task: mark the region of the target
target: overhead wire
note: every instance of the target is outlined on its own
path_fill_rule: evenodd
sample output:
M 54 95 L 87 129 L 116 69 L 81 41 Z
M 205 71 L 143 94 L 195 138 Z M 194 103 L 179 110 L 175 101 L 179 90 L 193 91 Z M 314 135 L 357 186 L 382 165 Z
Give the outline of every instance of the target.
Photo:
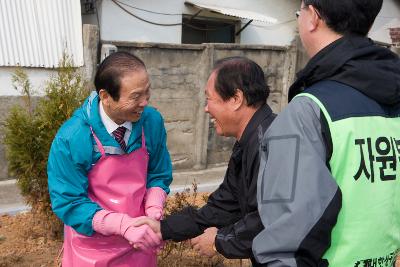
M 134 14 L 121 5 L 119 1 L 115 0 L 113 0 L 111 1 L 127 13 L 136 18 L 144 22 L 155 25 L 160 26 L 179 26 L 183 24 L 181 23 L 172 23 L 168 24 L 162 23 L 153 22 L 142 18 Z
M 181 23 L 169 23 L 171 24 L 161 23 L 155 22 L 144 19 L 134 14 L 122 6 L 123 3 L 117 0 L 113 0 L 111 1 L 124 11 L 130 15 L 142 21 L 153 25 L 162 26 L 181 26 L 183 25 L 192 28 L 196 30 L 205 31 L 214 31 L 230 27 L 234 26 L 232 25 L 228 25 L 220 27 L 212 28 L 201 28 L 188 23 L 183 22 Z
M 234 26 L 232 25 L 228 25 L 220 27 L 210 28 L 202 28 L 191 24 L 186 22 L 176 23 L 160 23 L 151 21 L 138 16 L 134 14 L 128 10 L 124 7 L 122 5 L 138 10 L 139 10 L 150 13 L 162 15 L 167 15 L 174 16 L 181 15 L 183 14 L 171 13 L 165 13 L 152 11 L 141 8 L 122 2 L 118 0 L 112 0 L 117 6 L 130 15 L 142 21 L 153 25 L 162 26 L 181 26 L 183 25 L 199 31 L 216 31 L 222 29 L 228 28 Z M 251 27 L 267 28 L 274 27 L 289 23 L 296 21 L 296 19 L 293 19 L 270 25 L 257 25 L 253 24 L 249 26 L 253 26 Z
M 155 14 L 171 16 L 179 16 L 183 14 L 178 13 L 167 13 L 157 12 L 141 8 L 131 5 L 128 4 L 117 0 L 117 2 L 118 2 L 123 5 L 127 6 L 134 9 L 150 13 Z
M 203 31 L 216 31 L 222 29 L 228 28 L 234 25 L 228 25 L 220 27 L 212 28 L 201 28 L 186 22 L 176 23 L 160 23 L 151 21 L 138 16 L 134 14 L 122 6 L 123 5 L 131 8 L 149 13 L 161 15 L 174 16 L 179 16 L 183 14 L 175 13 L 169 13 L 157 12 L 141 8 L 122 2 L 118 0 L 110 0 L 115 4 L 124 11 L 137 19 L 150 24 L 160 26 L 186 26 L 196 30 Z M 296 19 L 293 19 L 270 25 L 257 25 L 253 24 L 249 26 L 255 27 L 262 28 L 267 28 L 274 27 L 289 23 L 296 21 Z M 394 17 L 377 16 L 383 18 L 396 18 Z M 99 20 L 97 12 L 96 11 L 97 20 Z M 97 0 L 94 1 L 97 2 Z M 97 10 L 97 5 L 96 8 Z

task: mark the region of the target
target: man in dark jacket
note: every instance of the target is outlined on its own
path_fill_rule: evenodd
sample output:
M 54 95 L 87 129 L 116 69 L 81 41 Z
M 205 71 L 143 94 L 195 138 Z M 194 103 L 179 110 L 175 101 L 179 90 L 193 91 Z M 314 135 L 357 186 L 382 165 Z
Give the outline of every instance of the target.
M 318 266 L 348 267 L 367 266 L 393 266 L 393 261 L 400 246 L 400 96 L 400 58 L 388 49 L 377 46 L 366 36 L 382 6 L 382 0 L 303 0 L 297 14 L 301 40 L 311 59 L 289 90 L 289 105 L 276 119 L 263 138 L 262 145 L 269 150 L 262 152 L 258 181 L 258 206 L 265 229 L 253 240 L 253 253 L 263 266 L 277 267 Z
M 266 101 L 269 94 L 269 90 L 261 67 L 251 60 L 241 57 L 234 57 L 221 60 L 216 65 L 210 76 L 205 89 L 207 100 L 205 110 L 210 116 L 218 135 L 234 137 L 236 140 L 223 182 L 216 191 L 211 194 L 206 205 L 199 209 L 187 208 L 181 212 L 167 217 L 159 223 L 148 219 L 138 223 L 149 223 L 155 231 L 161 232 L 163 240 L 169 240 L 180 241 L 199 236 L 191 240 L 192 245 L 202 255 L 211 256 L 218 252 L 228 258 L 250 258 L 254 261 L 251 248 L 253 239 L 263 228 L 257 209 L 256 192 L 256 187 L 259 164 L 259 139 L 269 126 L 275 117 Z

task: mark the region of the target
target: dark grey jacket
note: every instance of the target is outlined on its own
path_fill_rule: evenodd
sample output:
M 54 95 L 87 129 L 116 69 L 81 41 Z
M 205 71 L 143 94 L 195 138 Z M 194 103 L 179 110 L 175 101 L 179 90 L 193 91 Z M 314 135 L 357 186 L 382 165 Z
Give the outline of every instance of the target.
M 318 105 L 307 97 L 292 98 L 305 89 L 321 81 L 331 80 L 349 86 L 377 102 L 385 108 L 400 106 L 400 58 L 387 49 L 377 46 L 367 38 L 359 36 L 345 36 L 326 47 L 313 57 L 304 69 L 299 73 L 296 81 L 289 90 L 289 100 L 292 100 L 284 111 L 280 113 L 263 137 L 262 144 L 268 149 L 262 152 L 258 182 L 258 200 L 260 215 L 265 228 L 253 241 L 253 253 L 262 266 L 278 267 L 329 266 L 323 256 L 330 246 L 332 230 L 335 226 L 342 203 L 341 191 L 330 171 L 329 161 L 333 151 L 330 133 L 326 120 Z M 336 109 L 341 109 L 339 100 Z

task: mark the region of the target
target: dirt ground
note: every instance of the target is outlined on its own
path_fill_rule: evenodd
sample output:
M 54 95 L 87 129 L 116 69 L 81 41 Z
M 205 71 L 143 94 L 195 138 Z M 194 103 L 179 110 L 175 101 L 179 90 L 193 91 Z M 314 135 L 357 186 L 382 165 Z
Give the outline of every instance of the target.
M 0 217 L 0 267 L 17 266 L 39 266 L 55 266 L 55 261 L 62 245 L 62 242 L 49 239 L 44 237 L 45 235 L 41 233 L 41 229 L 35 226 L 34 218 L 31 213 L 27 213 L 14 216 L 4 215 Z
M 31 213 L 26 213 L 15 216 L 4 215 L 0 217 L 0 267 L 38 267 L 57 266 L 57 262 L 58 255 L 62 246 L 62 241 L 52 240 L 44 237 L 44 234 L 40 228 L 35 227 L 35 221 Z M 215 257 L 211 259 L 198 257 L 195 252 L 190 249 L 186 244 L 173 244 L 177 249 L 172 249 L 168 256 L 160 253 L 158 263 L 158 267 L 169 266 L 167 267 L 180 266 L 251 266 L 248 261 L 242 261 L 242 265 L 239 260 L 227 260 L 220 257 Z
M 38 226 L 37 220 L 30 211 L 29 212 L 13 216 L 6 215 L 0 216 L 0 267 L 48 267 L 58 266 L 61 257 L 60 252 L 62 245 L 62 241 L 48 238 L 46 234 L 42 228 Z M 220 256 L 216 256 L 211 259 L 203 257 L 199 257 L 197 253 L 191 249 L 187 243 L 175 243 L 171 242 L 166 244 L 163 251 L 160 252 L 158 258 L 158 266 L 163 267 L 196 266 L 228 266 L 237 267 L 242 266 L 252 266 L 249 260 L 228 260 Z M 183 194 L 177 194 L 173 197 L 169 198 L 166 209 L 168 213 L 172 211 L 177 210 L 188 204 L 202 206 L 208 195 L 203 193 L 195 194 L 194 200 L 192 193 L 187 192 Z
M 14 216 L 4 215 L 0 216 L 0 267 L 50 267 L 57 266 L 61 256 L 59 252 L 62 246 L 62 241 L 47 238 L 43 229 L 38 226 L 37 220 L 30 211 L 28 212 Z M 166 244 L 163 251 L 160 252 L 158 259 L 158 267 L 172 267 L 207 266 L 221 267 L 223 266 L 242 267 L 252 266 L 249 260 L 228 260 L 219 255 L 212 258 L 199 257 L 197 253 L 191 249 L 187 243 L 175 243 L 171 242 Z M 179 210 L 183 204 L 185 205 L 188 203 L 202 206 L 204 202 L 207 198 L 207 194 L 196 194 L 193 201 L 193 195 L 187 194 L 176 194 L 174 197 L 169 199 L 166 209 L 168 213 L 174 210 Z M 400 267 L 400 258 L 395 266 Z

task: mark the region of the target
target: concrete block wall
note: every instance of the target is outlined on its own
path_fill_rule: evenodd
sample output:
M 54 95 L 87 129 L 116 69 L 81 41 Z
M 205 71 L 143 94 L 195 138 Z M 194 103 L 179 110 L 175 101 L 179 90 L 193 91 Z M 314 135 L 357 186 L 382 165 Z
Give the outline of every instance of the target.
M 111 43 L 117 46 L 119 51 L 128 51 L 140 57 L 146 64 L 151 80 L 151 97 L 150 104 L 160 110 L 164 117 L 168 136 L 168 146 L 173 162 L 174 168 L 190 168 L 201 169 L 211 165 L 217 165 L 226 162 L 229 158 L 234 141 L 232 138 L 220 137 L 216 135 L 213 127 L 210 123 L 208 115 L 204 113 L 205 98 L 204 93 L 204 88 L 209 75 L 215 62 L 222 58 L 232 56 L 245 56 L 257 62 L 264 69 L 271 92 L 268 103 L 275 112 L 280 112 L 287 103 L 287 91 L 294 78 L 297 52 L 294 47 L 281 47 L 221 44 L 183 45 L 115 42 Z
M 258 63 L 265 71 L 271 92 L 268 102 L 275 112 L 280 112 L 287 103 L 287 90 L 293 80 L 296 66 L 296 55 L 297 51 L 295 47 L 280 47 L 225 44 L 180 45 L 139 43 L 113 43 L 121 51 L 128 51 L 137 55 L 145 62 L 151 78 L 151 97 L 150 104 L 160 110 L 164 118 L 168 136 L 168 146 L 173 162 L 174 169 L 182 169 L 186 168 L 201 169 L 225 163 L 229 158 L 234 141 L 232 138 L 219 137 L 215 133 L 213 127 L 210 123 L 208 115 L 204 113 L 204 107 L 205 101 L 204 88 L 215 61 L 225 57 L 239 55 L 248 57 Z M 20 97 L 14 96 L 0 96 L 0 123 L 5 119 L 11 106 L 21 101 Z M 3 136 L 3 132 L 0 128 L 0 180 L 9 178 L 7 172 L 7 163 L 5 158 L 4 147 L 1 143 Z M 87 77 L 93 77 L 94 68 L 86 66 Z M 94 50 L 89 47 L 88 51 L 93 54 Z

